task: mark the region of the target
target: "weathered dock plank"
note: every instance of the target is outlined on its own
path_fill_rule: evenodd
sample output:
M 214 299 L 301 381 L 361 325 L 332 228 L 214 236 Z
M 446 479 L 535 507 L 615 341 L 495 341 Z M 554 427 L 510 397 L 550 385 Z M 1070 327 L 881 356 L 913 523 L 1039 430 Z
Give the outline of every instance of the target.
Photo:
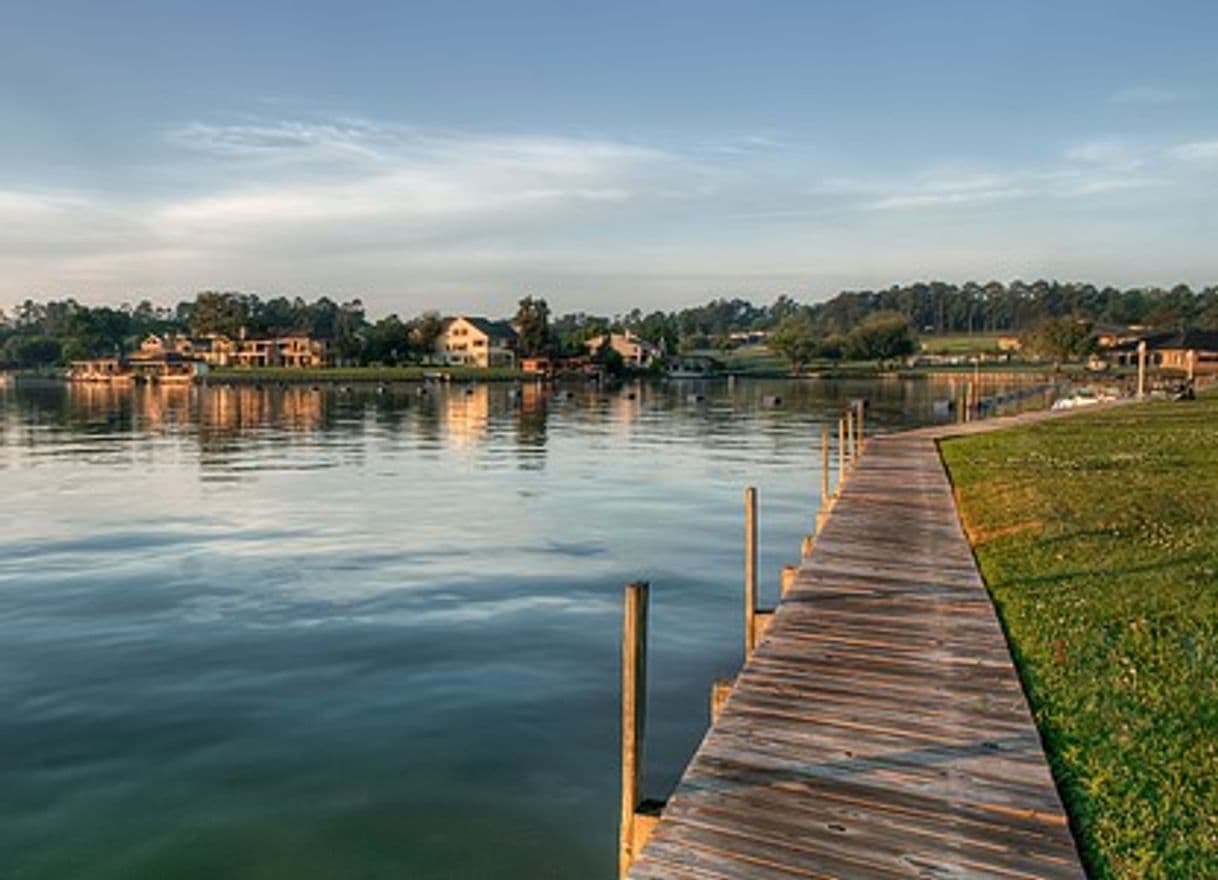
M 638 880 L 765 878 L 1078 878 L 1084 873 L 1007 645 L 957 518 L 951 490 L 935 444 L 939 429 L 872 438 L 790 588 L 689 766 L 629 876 Z M 948 427 L 951 433 L 987 430 L 993 425 L 977 422 Z

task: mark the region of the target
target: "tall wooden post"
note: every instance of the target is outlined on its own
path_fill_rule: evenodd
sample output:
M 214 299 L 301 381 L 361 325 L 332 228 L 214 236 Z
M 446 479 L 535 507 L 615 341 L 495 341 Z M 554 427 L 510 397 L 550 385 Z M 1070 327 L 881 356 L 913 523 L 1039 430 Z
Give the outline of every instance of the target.
M 845 423 L 844 419 L 839 419 L 838 426 L 838 477 L 836 491 L 839 496 L 843 488 L 845 479 L 846 431 Z
M 1190 383 L 1195 380 L 1195 366 L 1197 355 L 1196 350 L 1190 349 L 1186 354 L 1186 358 L 1187 378 Z
M 854 402 L 856 413 L 856 459 L 860 456 L 863 450 L 864 442 L 864 420 L 865 400 L 859 399 Z
M 821 507 L 822 511 L 826 509 L 829 503 L 830 491 L 830 444 L 829 429 L 827 424 L 822 423 L 821 428 Z
M 1139 341 L 1137 350 L 1138 360 L 1137 393 L 1137 399 L 1142 400 L 1145 394 L 1146 364 L 1147 358 L 1147 345 L 1145 339 Z
M 744 569 L 745 659 L 751 656 L 756 643 L 756 631 L 755 622 L 758 600 L 757 563 L 757 491 L 755 487 L 748 487 L 745 491 L 745 550 Z
M 647 621 L 649 585 L 645 582 L 635 582 L 626 586 L 621 657 L 622 663 L 621 700 L 621 820 L 619 838 L 619 875 L 624 878 L 635 855 L 635 815 L 642 799 L 643 783 L 643 750 L 645 729 Z
M 854 437 L 855 433 L 852 407 L 848 406 L 845 411 L 844 417 L 846 428 L 846 447 L 848 463 L 853 466 L 855 459 L 855 450 Z

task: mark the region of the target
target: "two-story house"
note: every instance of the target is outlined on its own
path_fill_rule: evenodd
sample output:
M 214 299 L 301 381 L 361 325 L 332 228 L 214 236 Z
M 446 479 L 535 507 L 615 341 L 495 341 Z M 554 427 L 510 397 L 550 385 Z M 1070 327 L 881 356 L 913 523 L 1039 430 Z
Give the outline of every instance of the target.
M 596 355 L 606 343 L 620 355 L 627 366 L 638 368 L 647 368 L 661 354 L 658 348 L 629 331 L 622 333 L 612 333 L 590 339 L 584 343 L 590 355 Z
M 493 321 L 482 317 L 458 316 L 448 320 L 436 343 L 436 352 L 446 364 L 482 367 L 509 367 L 515 365 L 517 333 L 507 321 Z

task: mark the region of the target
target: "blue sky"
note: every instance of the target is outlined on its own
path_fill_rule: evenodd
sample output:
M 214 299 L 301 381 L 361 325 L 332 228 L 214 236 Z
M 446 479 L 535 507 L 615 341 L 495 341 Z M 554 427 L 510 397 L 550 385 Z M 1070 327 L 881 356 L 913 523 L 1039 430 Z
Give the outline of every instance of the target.
M 6 1 L 0 23 L 0 307 L 30 296 L 171 302 L 205 288 L 242 289 L 264 294 L 361 296 L 374 313 L 438 308 L 504 312 L 526 291 L 545 295 L 558 310 L 677 306 L 720 296 L 823 298 L 844 287 L 880 286 L 931 277 L 954 281 L 1046 277 L 1124 284 L 1218 283 L 1218 3 L 776 3 L 500 3 L 63 3 Z

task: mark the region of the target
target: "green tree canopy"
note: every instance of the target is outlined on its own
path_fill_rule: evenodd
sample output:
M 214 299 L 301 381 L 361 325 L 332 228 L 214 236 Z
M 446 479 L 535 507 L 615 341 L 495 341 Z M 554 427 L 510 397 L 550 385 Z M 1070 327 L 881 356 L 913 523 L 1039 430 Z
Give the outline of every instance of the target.
M 907 317 L 897 312 L 879 312 L 866 317 L 846 335 L 844 348 L 846 356 L 854 359 L 883 361 L 903 357 L 913 353 L 916 347 L 916 341 L 910 329 Z
M 768 347 L 786 359 L 793 372 L 800 372 L 816 355 L 818 348 L 818 336 L 813 322 L 805 315 L 796 313 L 787 316 L 769 336 L 767 342 Z
M 530 295 L 520 300 L 517 312 L 512 322 L 517 334 L 518 351 L 523 356 L 529 357 L 547 353 L 551 348 L 549 320 L 550 314 L 549 306 L 544 298 L 536 298 Z

